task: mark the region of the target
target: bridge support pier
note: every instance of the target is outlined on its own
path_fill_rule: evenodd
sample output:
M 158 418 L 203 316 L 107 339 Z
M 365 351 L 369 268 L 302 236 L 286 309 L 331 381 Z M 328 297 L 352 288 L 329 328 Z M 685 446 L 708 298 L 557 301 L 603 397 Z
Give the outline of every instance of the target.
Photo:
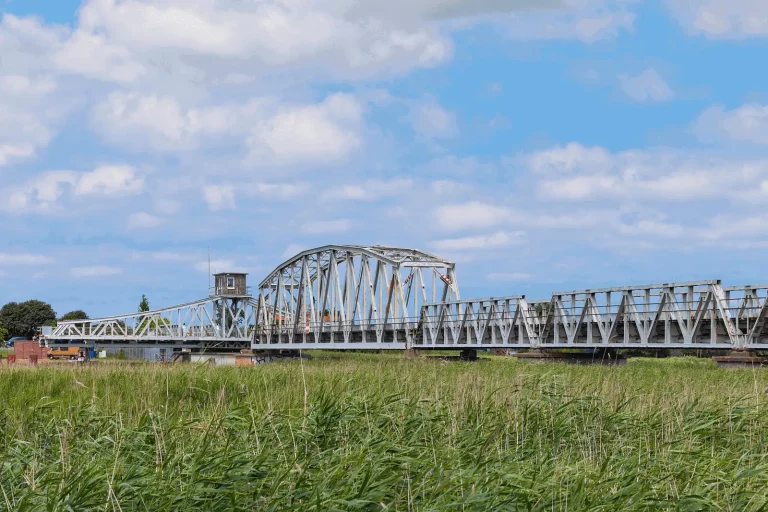
M 627 363 L 627 358 L 618 354 L 616 351 L 608 349 L 591 352 L 566 352 L 538 349 L 533 349 L 527 352 L 517 352 L 514 356 L 520 360 L 535 362 L 561 362 L 575 364 L 592 364 L 615 365 L 623 365 Z

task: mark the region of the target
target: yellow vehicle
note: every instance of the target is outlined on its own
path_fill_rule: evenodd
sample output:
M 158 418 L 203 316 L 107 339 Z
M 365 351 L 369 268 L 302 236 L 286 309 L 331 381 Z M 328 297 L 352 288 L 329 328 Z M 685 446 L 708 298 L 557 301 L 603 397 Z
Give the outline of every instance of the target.
M 83 349 L 80 347 L 61 347 L 57 348 L 52 348 L 48 354 L 48 359 L 53 360 L 59 359 L 63 359 L 76 360 Z

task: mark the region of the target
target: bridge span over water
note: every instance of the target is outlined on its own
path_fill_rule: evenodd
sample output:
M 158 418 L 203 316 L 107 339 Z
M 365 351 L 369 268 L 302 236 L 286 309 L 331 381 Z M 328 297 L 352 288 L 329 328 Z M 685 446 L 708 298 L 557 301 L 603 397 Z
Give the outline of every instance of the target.
M 768 349 L 768 285 L 723 286 L 720 280 L 653 284 L 556 292 L 546 299 L 530 300 L 523 295 L 461 300 L 455 263 L 420 250 L 378 246 L 330 245 L 302 252 L 276 267 L 259 285 L 255 295 L 248 289 L 227 290 L 215 287 L 205 299 L 157 310 L 97 319 L 63 322 L 43 333 L 41 340 L 50 346 L 61 345 L 118 346 L 158 346 L 184 348 L 276 350 L 348 349 L 617 348 Z

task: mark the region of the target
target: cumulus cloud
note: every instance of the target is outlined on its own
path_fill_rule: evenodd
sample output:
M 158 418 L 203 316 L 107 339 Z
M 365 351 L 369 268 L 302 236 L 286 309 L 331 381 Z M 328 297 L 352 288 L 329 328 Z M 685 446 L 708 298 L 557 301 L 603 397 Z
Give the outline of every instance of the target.
M 693 126 L 694 133 L 701 139 L 708 142 L 729 141 L 743 142 L 764 145 L 768 145 L 768 105 L 754 104 L 747 104 L 732 110 L 727 110 L 720 106 L 714 106 L 707 109 L 698 117 Z
M 420 134 L 429 138 L 449 138 L 458 135 L 458 130 L 456 116 L 436 103 L 416 104 L 412 109 L 410 116 L 410 120 L 415 130 Z
M 619 75 L 619 83 L 622 90 L 628 97 L 637 102 L 658 102 L 670 100 L 674 97 L 674 92 L 660 74 L 654 68 L 649 68 L 636 75 Z
M 205 106 L 186 105 L 173 96 L 120 91 L 111 93 L 107 98 L 92 109 L 90 117 L 91 125 L 99 136 L 114 145 L 131 149 L 149 149 L 166 152 L 181 152 L 199 149 L 204 145 L 213 145 L 221 141 L 232 143 L 224 137 L 238 136 L 244 137 L 249 127 L 260 118 L 268 99 L 254 99 L 242 105 L 224 104 Z
M 541 9 L 523 13 L 517 13 L 505 20 L 509 37 L 516 39 L 570 39 L 590 43 L 600 40 L 615 37 L 623 31 L 633 31 L 635 16 L 631 9 L 634 0 L 564 0 L 551 9 Z
M 75 187 L 75 195 L 91 195 L 95 194 L 106 195 L 115 195 L 125 193 L 132 193 L 141 191 L 144 185 L 144 178 L 137 175 L 136 169 L 128 165 L 109 165 L 99 167 L 89 173 L 85 173 L 80 176 Z
M 710 38 L 727 39 L 737 39 L 751 37 L 768 37 L 768 4 L 762 0 L 701 0 L 693 2 L 688 0 L 666 0 L 667 5 L 673 14 L 687 31 Z
M 145 212 L 137 212 L 128 216 L 127 221 L 127 227 L 130 229 L 140 229 L 144 228 L 148 229 L 157 227 L 162 224 L 162 219 L 158 217 Z
M 0 47 L 2 51 L 0 66 L 0 168 L 36 156 L 41 148 L 45 148 L 57 133 L 59 127 L 73 107 L 73 99 L 61 94 L 55 70 L 49 59 L 50 51 L 67 37 L 68 30 L 58 27 L 44 25 L 38 18 L 21 18 L 8 14 L 0 15 Z
M 403 195 L 410 191 L 414 185 L 414 180 L 407 178 L 398 178 L 389 180 L 367 180 L 359 183 L 341 184 L 331 189 L 327 194 L 327 199 L 338 199 L 360 201 L 374 201 L 382 198 Z
M 311 188 L 308 183 L 295 182 L 287 183 L 272 183 L 256 182 L 258 183 L 243 184 L 242 189 L 245 193 L 265 199 L 274 200 L 290 200 L 307 194 Z
M 248 141 L 252 160 L 263 162 L 264 160 L 284 164 L 299 164 L 311 162 L 324 163 L 344 160 L 361 147 L 363 141 L 361 136 L 363 117 L 363 105 L 352 94 L 338 93 L 329 96 L 319 104 L 302 105 L 281 107 L 275 114 L 257 124 Z
M 726 159 L 669 150 L 610 152 L 604 148 L 586 148 L 577 144 L 570 144 L 567 158 L 563 158 L 562 147 L 537 152 L 528 157 L 532 170 L 545 169 L 553 172 L 536 181 L 540 197 L 550 200 L 586 201 L 595 199 L 618 201 L 633 199 L 652 201 L 685 200 L 691 201 L 717 197 L 737 196 L 759 184 L 768 174 L 768 159 Z
M 439 207 L 434 211 L 433 215 L 439 227 L 445 230 L 455 231 L 469 229 L 481 229 L 509 222 L 517 217 L 517 213 L 508 208 L 477 201 L 445 205 Z
M 439 250 L 478 250 L 503 247 L 525 243 L 525 233 L 521 231 L 511 232 L 506 232 L 500 231 L 490 234 L 465 237 L 461 238 L 445 239 L 433 242 L 433 246 Z
M 203 195 L 208 207 L 212 211 L 216 211 L 224 209 L 233 209 L 236 207 L 235 202 L 235 198 L 234 187 L 230 185 L 208 185 L 203 188 Z
M 67 193 L 78 196 L 96 196 L 103 197 L 139 193 L 144 187 L 144 178 L 139 175 L 134 167 L 126 165 L 105 165 L 88 172 L 62 171 L 49 171 L 41 173 L 23 184 L 11 189 L 8 199 L 0 208 L 18 214 L 33 211 L 42 211 L 53 208 Z
M 201 261 L 195 264 L 194 267 L 196 271 L 207 273 L 210 266 L 211 273 L 230 272 L 248 273 L 248 269 L 238 265 L 233 259 L 214 259 L 210 261 Z

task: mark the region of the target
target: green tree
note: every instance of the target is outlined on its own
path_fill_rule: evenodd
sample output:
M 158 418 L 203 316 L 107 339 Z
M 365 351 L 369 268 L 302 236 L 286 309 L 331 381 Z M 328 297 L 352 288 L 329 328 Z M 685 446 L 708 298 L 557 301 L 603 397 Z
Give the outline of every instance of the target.
M 144 294 L 143 294 L 140 302 L 138 311 L 141 312 L 145 312 L 150 311 L 150 305 L 148 300 Z
M 88 316 L 83 310 L 74 310 L 62 316 L 59 320 L 60 321 L 86 320 L 90 319 Z
M 8 334 L 8 330 L 1 324 L 0 325 L 0 341 L 7 341 L 9 338 Z
M 31 339 L 35 335 L 38 328 L 44 325 L 49 325 L 56 322 L 56 314 L 50 304 L 37 300 L 31 300 L 21 303 L 11 302 L 4 305 L 0 310 L 0 321 L 6 328 L 10 337 L 23 336 Z

